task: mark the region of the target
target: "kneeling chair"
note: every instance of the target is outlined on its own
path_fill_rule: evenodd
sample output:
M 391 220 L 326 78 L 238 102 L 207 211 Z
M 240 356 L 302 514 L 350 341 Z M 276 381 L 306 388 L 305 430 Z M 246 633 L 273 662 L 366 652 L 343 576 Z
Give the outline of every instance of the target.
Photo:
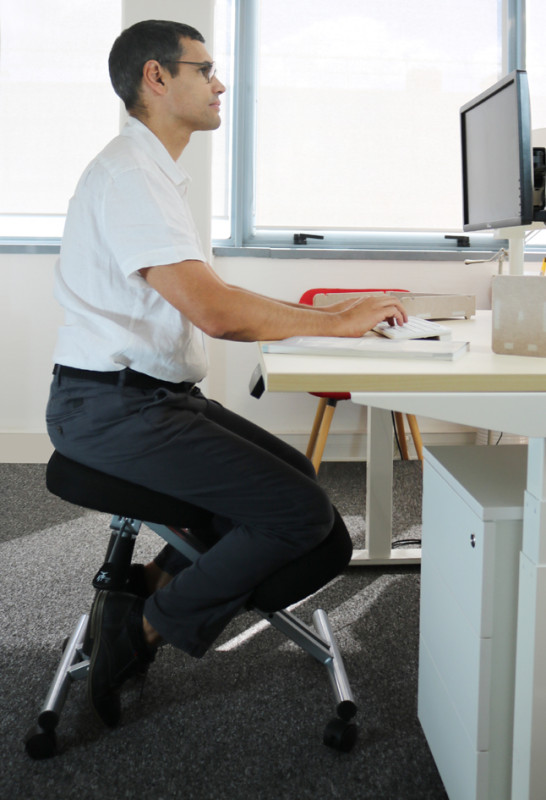
M 123 590 L 128 576 L 134 544 L 142 522 L 193 562 L 214 543 L 209 534 L 203 534 L 202 529 L 210 531 L 211 514 L 204 509 L 89 468 L 54 452 L 47 466 L 46 485 L 52 493 L 73 504 L 114 515 L 110 525 L 111 533 L 105 561 L 92 582 L 97 590 Z M 325 612 L 319 608 L 313 615 L 314 630 L 283 609 L 318 590 L 343 570 L 350 560 L 352 548 L 348 535 L 332 532 L 318 547 L 277 571 L 256 588 L 247 605 L 326 667 L 336 701 L 336 717 L 326 724 L 323 741 L 332 748 L 346 752 L 353 747 L 357 734 L 357 727 L 353 720 L 357 710 L 341 657 Z M 90 653 L 86 651 L 89 614 L 82 614 L 70 638 L 66 640 L 62 656 L 37 721 L 25 737 L 26 751 L 33 759 L 52 757 L 57 753 L 56 730 L 71 682 L 87 678 Z

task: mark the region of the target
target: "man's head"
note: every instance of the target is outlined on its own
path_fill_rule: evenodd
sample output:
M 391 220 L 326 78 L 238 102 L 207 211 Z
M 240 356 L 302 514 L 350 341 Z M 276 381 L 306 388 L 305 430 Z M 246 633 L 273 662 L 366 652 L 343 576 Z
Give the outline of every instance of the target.
M 184 39 L 204 43 L 204 38 L 195 28 L 181 23 L 159 20 L 148 20 L 137 23 L 123 31 L 114 43 L 109 56 L 109 69 L 111 81 L 115 91 L 122 100 L 129 112 L 136 111 L 141 101 L 141 87 L 144 65 L 151 60 L 156 61 L 173 76 L 177 75 L 181 66 L 176 62 L 184 58 Z

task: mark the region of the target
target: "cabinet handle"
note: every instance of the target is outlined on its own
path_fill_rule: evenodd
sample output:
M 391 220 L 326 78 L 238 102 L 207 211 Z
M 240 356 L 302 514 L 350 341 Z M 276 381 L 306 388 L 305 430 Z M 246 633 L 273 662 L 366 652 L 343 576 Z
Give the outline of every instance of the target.
M 472 548 L 475 548 L 476 544 L 476 537 L 474 533 L 473 532 L 470 536 L 470 543 Z

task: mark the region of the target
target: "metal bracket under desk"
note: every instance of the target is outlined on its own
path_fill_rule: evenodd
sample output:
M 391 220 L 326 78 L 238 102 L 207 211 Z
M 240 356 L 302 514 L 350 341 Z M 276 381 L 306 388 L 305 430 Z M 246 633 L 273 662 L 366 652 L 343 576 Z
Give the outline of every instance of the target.
M 366 482 L 366 537 L 367 549 L 354 551 L 350 566 L 391 565 L 401 565 L 419 564 L 421 560 L 421 548 L 392 549 L 392 503 L 393 481 L 392 428 L 391 411 L 368 406 L 367 415 L 367 459 Z

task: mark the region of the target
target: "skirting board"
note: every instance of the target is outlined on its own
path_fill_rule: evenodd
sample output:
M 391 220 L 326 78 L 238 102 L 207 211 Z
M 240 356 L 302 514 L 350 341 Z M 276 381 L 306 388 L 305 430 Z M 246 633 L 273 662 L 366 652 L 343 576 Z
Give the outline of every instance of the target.
M 54 450 L 47 434 L 43 433 L 9 432 L 0 432 L 0 463 L 46 463 Z
M 0 463 L 46 463 L 53 449 L 46 433 L 0 432 Z M 366 461 L 366 434 L 342 433 L 332 432 L 328 438 L 324 457 L 324 461 Z M 459 445 L 476 443 L 476 433 L 470 430 L 449 432 L 431 432 L 422 434 L 423 444 L 427 446 L 448 444 Z M 308 433 L 302 434 L 278 434 L 281 439 L 303 453 L 307 450 Z M 408 433 L 407 441 L 410 458 L 416 458 L 411 437 Z M 393 457 L 398 457 L 393 436 Z
M 331 432 L 328 437 L 323 459 L 325 461 L 366 461 L 367 439 L 367 434 Z M 424 446 L 443 445 L 451 444 L 455 445 L 474 444 L 476 439 L 475 431 L 467 429 L 466 430 L 448 431 L 422 432 L 422 441 Z M 281 439 L 302 452 L 306 451 L 308 439 L 308 434 L 278 434 Z M 410 459 L 417 458 L 412 438 L 406 427 L 406 440 Z M 400 458 L 393 434 L 393 458 Z

